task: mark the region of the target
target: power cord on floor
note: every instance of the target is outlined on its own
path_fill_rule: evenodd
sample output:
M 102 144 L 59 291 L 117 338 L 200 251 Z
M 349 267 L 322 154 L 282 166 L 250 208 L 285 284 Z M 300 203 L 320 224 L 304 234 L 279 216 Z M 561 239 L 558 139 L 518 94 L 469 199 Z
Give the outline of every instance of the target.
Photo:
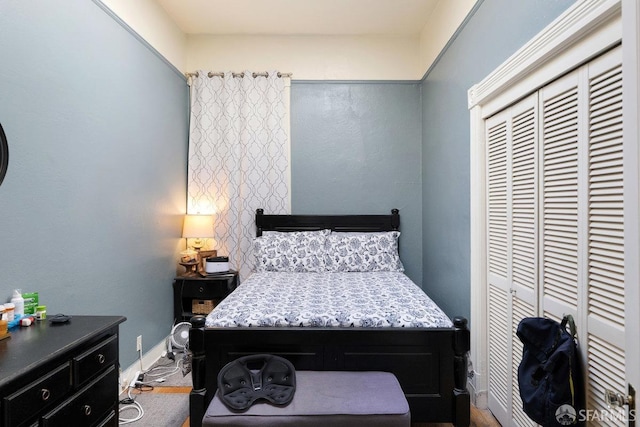
M 127 394 L 127 398 L 119 400 L 119 425 L 132 423 L 138 421 L 144 417 L 144 411 L 140 403 L 136 402 L 134 397 L 132 397 L 131 392 L 132 388 L 137 387 L 139 382 L 136 376 L 126 388 Z M 129 410 L 133 410 L 137 411 L 137 415 L 132 418 L 124 418 L 120 415 L 124 412 Z M 142 353 L 141 348 L 138 352 L 141 371 L 142 372 L 143 365 L 142 362 Z
M 143 418 L 144 414 L 144 411 L 141 405 L 137 402 L 136 402 L 134 397 L 132 397 L 131 392 L 132 387 L 128 385 L 127 390 L 127 394 L 128 398 L 119 401 L 120 405 L 119 412 L 119 425 L 126 424 L 135 422 Z M 137 415 L 132 418 L 123 418 L 121 415 L 124 411 L 133 409 L 137 411 Z
M 152 378 L 162 377 L 165 379 L 173 375 L 179 371 L 179 367 L 178 365 L 179 359 L 166 364 L 158 365 L 148 370 L 145 375 Z
M 174 362 L 158 365 L 146 371 L 140 371 L 127 387 L 127 398 L 119 400 L 120 408 L 119 413 L 129 410 L 136 410 L 138 414 L 131 418 L 124 418 L 119 415 L 119 424 L 128 424 L 138 421 L 144 417 L 144 411 L 142 407 L 131 394 L 132 389 L 136 389 L 141 393 L 147 391 L 152 391 L 154 388 L 152 384 L 165 382 L 167 378 L 181 371 L 184 373 L 184 368 L 186 353 L 184 358 L 175 358 Z M 145 382 L 145 377 L 152 377 Z M 140 359 L 141 369 L 142 367 L 142 360 Z
M 171 363 L 157 365 L 146 372 L 145 376 L 150 378 L 145 381 L 141 381 L 140 384 L 147 385 L 151 385 L 155 383 L 163 383 L 170 377 L 182 371 L 183 377 L 184 377 L 191 372 L 191 366 L 190 355 L 185 352 L 181 358 L 177 358 Z

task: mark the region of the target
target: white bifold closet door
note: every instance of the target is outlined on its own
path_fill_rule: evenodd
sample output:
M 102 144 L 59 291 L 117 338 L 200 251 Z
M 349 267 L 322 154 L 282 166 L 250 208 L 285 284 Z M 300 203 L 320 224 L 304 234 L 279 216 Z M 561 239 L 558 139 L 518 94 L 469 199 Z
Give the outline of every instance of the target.
M 534 425 L 523 412 L 518 389 L 517 368 L 522 356 L 522 347 L 516 335 L 516 329 L 520 319 L 537 315 L 538 263 L 538 213 L 537 158 L 538 136 L 537 93 L 499 113 L 486 121 L 488 196 L 488 323 L 489 355 L 488 364 L 489 386 L 489 407 L 502 425 Z
M 522 411 L 517 382 L 517 369 L 522 353 L 522 345 L 515 334 L 519 320 L 529 316 L 543 316 L 560 320 L 564 314 L 572 314 L 578 327 L 580 349 L 586 380 L 587 409 L 610 412 L 605 402 L 605 390 L 625 392 L 624 295 L 624 245 L 621 48 L 617 47 L 542 88 L 526 98 L 486 120 L 487 164 L 488 299 L 489 407 L 503 425 L 523 426 L 534 425 Z M 625 417 L 621 415 L 618 420 L 590 420 L 589 425 L 623 426 Z

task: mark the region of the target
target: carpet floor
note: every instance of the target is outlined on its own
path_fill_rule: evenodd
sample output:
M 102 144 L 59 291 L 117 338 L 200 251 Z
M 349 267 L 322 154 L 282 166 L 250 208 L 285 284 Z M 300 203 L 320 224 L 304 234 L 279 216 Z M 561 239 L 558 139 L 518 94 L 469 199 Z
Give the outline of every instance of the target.
M 188 427 L 189 405 L 189 396 L 192 386 L 190 373 L 183 377 L 180 360 L 173 361 L 166 358 L 162 358 L 147 371 L 142 385 L 120 395 L 120 426 L 127 425 L 138 427 L 146 426 L 161 427 Z M 129 396 L 134 403 L 129 403 Z

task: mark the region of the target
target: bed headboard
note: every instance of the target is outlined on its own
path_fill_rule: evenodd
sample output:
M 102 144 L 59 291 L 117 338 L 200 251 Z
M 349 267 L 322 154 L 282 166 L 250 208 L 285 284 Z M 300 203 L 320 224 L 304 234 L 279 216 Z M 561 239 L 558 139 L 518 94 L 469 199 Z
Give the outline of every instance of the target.
M 256 214 L 257 237 L 261 236 L 263 231 L 309 231 L 327 229 L 340 232 L 368 232 L 389 231 L 398 230 L 400 221 L 398 209 L 392 209 L 390 215 L 265 215 L 263 209 L 257 209 Z

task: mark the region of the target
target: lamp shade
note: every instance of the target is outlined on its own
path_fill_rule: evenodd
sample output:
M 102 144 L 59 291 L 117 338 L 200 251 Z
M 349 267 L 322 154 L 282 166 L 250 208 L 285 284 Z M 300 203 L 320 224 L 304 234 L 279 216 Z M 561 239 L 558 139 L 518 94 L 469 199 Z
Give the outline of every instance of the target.
M 213 220 L 213 215 L 185 215 L 184 219 L 182 237 L 187 238 L 203 238 L 214 237 Z

